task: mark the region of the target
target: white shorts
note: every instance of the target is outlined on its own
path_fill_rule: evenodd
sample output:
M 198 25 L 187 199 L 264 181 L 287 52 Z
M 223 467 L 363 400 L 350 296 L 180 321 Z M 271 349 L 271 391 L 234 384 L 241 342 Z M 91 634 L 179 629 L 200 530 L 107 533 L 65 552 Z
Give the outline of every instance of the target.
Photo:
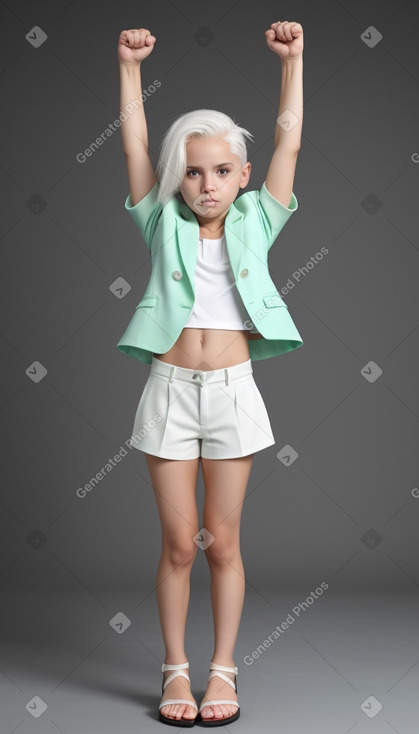
M 261 394 L 254 380 L 251 359 L 230 367 L 206 371 L 179 367 L 160 360 L 153 356 L 149 375 L 137 408 L 131 440 L 132 446 L 140 450 L 163 458 L 181 460 L 198 458 L 223 459 L 245 456 L 275 444 L 268 414 Z

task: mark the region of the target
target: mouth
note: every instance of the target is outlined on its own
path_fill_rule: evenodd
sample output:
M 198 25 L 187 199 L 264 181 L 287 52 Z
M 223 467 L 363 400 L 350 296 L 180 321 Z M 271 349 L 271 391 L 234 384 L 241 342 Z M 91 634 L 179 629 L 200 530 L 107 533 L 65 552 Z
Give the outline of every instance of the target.
M 217 203 L 217 200 L 213 199 L 207 199 L 202 202 L 202 204 L 206 204 Z

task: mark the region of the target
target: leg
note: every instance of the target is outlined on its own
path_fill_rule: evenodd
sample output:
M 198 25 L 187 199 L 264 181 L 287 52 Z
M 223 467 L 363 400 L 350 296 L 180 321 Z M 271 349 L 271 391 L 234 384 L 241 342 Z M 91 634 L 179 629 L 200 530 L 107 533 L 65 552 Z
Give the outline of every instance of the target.
M 164 459 L 150 454 L 146 454 L 149 471 L 158 507 L 162 532 L 162 551 L 156 581 L 156 593 L 160 619 L 166 652 L 164 663 L 173 664 L 187 661 L 184 644 L 186 622 L 190 592 L 190 575 L 197 548 L 193 538 L 199 529 L 196 499 L 196 483 L 199 466 L 199 458 L 185 461 Z M 189 684 L 184 677 L 176 677 L 165 689 L 162 700 L 176 698 L 194 701 Z M 197 711 L 185 704 L 173 704 L 162 708 L 163 715 L 175 718 L 195 718 Z M 171 674 L 168 670 L 164 675 L 165 679 Z
M 242 508 L 254 454 L 243 457 L 224 460 L 211 460 L 201 457 L 202 469 L 205 486 L 205 497 L 203 519 L 203 526 L 213 534 L 215 541 L 205 550 L 211 573 L 211 591 L 214 620 L 214 630 L 215 642 L 212 662 L 234 668 L 234 649 L 239 628 L 245 590 L 244 570 L 240 550 L 240 524 Z M 203 701 L 221 698 L 238 700 L 234 690 L 218 677 L 210 679 Z M 203 718 L 221 718 L 234 714 L 237 708 L 227 704 L 204 707 L 201 713 Z M 228 677 L 234 680 L 234 675 L 227 673 Z

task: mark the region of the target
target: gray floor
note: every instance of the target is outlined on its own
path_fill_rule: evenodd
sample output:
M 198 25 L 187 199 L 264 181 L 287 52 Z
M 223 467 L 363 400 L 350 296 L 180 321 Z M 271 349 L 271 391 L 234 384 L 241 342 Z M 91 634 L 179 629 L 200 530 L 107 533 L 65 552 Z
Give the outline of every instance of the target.
M 419 670 L 418 595 L 343 594 L 330 588 L 304 606 L 310 591 L 253 590 L 248 585 L 236 653 L 236 663 L 239 667 L 238 688 L 241 718 L 223 731 L 312 733 L 327 734 L 391 732 L 417 734 L 419 718 Z M 177 727 L 167 728 L 156 719 L 162 679 L 160 668 L 164 655 L 154 590 L 130 595 L 106 590 L 94 599 L 90 593 L 56 592 L 35 588 L 30 592 L 4 592 L 0 609 L 3 634 L 0 670 L 1 734 L 41 732 L 45 734 L 134 734 L 158 731 L 177 731 Z M 192 690 L 199 703 L 205 688 L 213 637 L 209 589 L 192 584 L 187 630 L 187 652 L 191 667 Z M 117 615 L 114 628 L 109 622 L 120 612 L 132 622 L 127 628 L 125 618 Z M 277 625 L 281 631 L 278 640 L 272 634 Z

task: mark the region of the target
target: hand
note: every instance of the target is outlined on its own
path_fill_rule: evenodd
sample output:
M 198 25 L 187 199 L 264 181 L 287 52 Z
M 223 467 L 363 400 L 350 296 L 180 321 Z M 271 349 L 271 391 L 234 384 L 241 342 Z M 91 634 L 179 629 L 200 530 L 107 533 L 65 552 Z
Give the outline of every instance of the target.
M 139 63 L 149 56 L 153 49 L 156 38 L 150 34 L 149 30 L 142 28 L 140 29 L 132 29 L 122 31 L 119 38 L 118 47 L 118 57 L 120 63 Z
M 271 24 L 271 28 L 265 32 L 266 41 L 269 48 L 283 59 L 301 57 L 303 50 L 303 30 L 301 24 L 295 22 L 279 21 Z

